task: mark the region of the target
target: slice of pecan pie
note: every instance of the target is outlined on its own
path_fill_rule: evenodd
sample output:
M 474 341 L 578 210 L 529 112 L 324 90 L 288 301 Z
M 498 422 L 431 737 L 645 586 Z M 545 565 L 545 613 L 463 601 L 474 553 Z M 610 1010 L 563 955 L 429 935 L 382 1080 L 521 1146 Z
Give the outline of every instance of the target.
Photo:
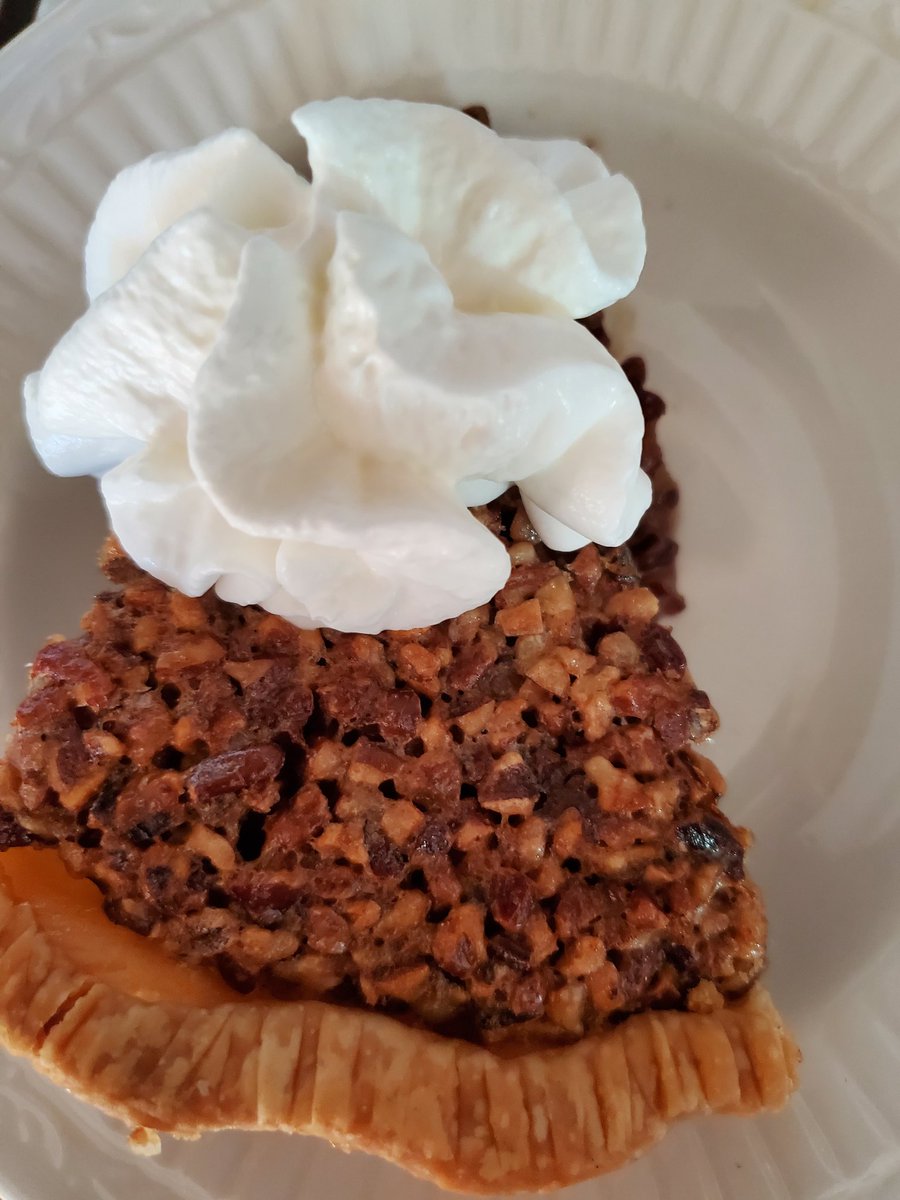
M 668 519 L 676 495 L 660 459 L 654 433 L 662 402 L 643 390 L 642 364 L 627 364 L 649 418 L 645 458 L 657 499 L 629 550 L 552 554 L 537 542 L 513 491 L 482 511 L 482 519 L 508 546 L 514 569 L 494 602 L 436 627 L 374 636 L 304 631 L 258 609 L 181 595 L 141 572 L 110 542 L 102 564 L 115 588 L 98 596 L 77 640 L 51 640 L 37 656 L 0 779 L 0 1021 L 5 1042 L 49 1075 L 138 1128 L 188 1135 L 223 1126 L 293 1129 L 378 1153 L 454 1189 L 489 1191 L 558 1187 L 618 1165 L 653 1142 L 676 1117 L 700 1111 L 749 1112 L 780 1107 L 794 1086 L 797 1052 L 758 978 L 765 961 L 765 920 L 759 894 L 743 868 L 749 835 L 721 814 L 722 777 L 694 748 L 716 727 L 716 716 L 668 629 L 657 622 L 660 599 L 637 576 L 637 556 L 669 611 L 676 609 Z

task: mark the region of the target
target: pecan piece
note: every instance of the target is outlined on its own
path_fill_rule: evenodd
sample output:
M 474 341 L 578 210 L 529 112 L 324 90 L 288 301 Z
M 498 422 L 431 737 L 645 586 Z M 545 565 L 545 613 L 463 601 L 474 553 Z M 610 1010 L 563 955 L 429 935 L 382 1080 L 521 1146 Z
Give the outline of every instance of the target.
M 508 931 L 517 932 L 525 926 L 534 906 L 534 899 L 530 883 L 525 875 L 515 872 L 507 871 L 493 875 L 490 884 L 490 910 L 496 921 Z
M 187 781 L 191 798 L 203 804 L 226 793 L 257 789 L 272 781 L 283 766 L 284 754 L 279 747 L 270 744 L 229 751 L 204 760 L 189 771 Z
M 487 960 L 487 951 L 484 935 L 484 910 L 480 904 L 468 903 L 455 908 L 436 929 L 433 941 L 433 954 L 439 965 L 451 975 L 460 978 L 471 976 L 477 967 Z
M 720 863 L 724 871 L 731 879 L 740 880 L 744 878 L 744 850 L 740 843 L 724 822 L 708 814 L 704 814 L 699 820 L 679 825 L 677 830 L 678 836 L 685 846 L 695 854 L 702 858 Z

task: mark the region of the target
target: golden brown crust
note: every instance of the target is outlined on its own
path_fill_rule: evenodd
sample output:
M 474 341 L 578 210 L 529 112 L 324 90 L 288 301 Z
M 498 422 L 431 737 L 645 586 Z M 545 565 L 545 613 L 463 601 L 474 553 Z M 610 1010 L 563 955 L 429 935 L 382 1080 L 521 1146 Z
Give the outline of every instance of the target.
M 610 1170 L 654 1143 L 674 1119 L 697 1112 L 750 1113 L 782 1106 L 795 1085 L 799 1054 L 765 991 L 756 985 L 745 998 L 711 1012 L 648 1012 L 634 1016 L 608 1032 L 560 1049 L 498 1053 L 404 1024 L 376 1013 L 313 1002 L 219 999 L 218 983 L 207 994 L 202 982 L 188 1004 L 179 978 L 160 955 L 160 976 L 135 987 L 137 973 L 148 977 L 156 948 L 122 929 L 81 917 L 93 944 L 88 958 L 73 949 L 72 887 L 90 888 L 82 883 L 55 889 L 44 869 L 54 852 L 11 851 L 0 864 L 0 1037 L 12 1051 L 29 1056 L 44 1073 L 129 1124 L 191 1137 L 209 1129 L 228 1127 L 276 1129 L 318 1134 L 343 1147 L 373 1151 L 449 1188 L 471 1192 L 553 1189 Z M 123 952 L 133 947 L 138 968 L 121 971 Z

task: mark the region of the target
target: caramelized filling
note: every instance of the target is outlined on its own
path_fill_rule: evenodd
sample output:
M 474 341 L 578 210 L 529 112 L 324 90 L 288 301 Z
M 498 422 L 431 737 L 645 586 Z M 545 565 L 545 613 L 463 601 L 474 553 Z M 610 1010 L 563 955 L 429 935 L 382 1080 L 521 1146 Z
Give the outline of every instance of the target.
M 515 565 L 509 583 L 491 604 L 435 628 L 373 637 L 298 631 L 279 618 L 207 597 L 191 600 L 149 579 L 111 548 L 105 565 L 121 587 L 97 598 L 80 639 L 49 643 L 34 661 L 34 689 L 20 708 L 9 754 L 6 841 L 55 843 L 70 870 L 97 883 L 110 919 L 163 942 L 176 959 L 216 966 L 232 988 L 348 1000 L 398 1011 L 429 1025 L 492 1039 L 510 1030 L 543 1036 L 575 1036 L 649 1005 L 681 1005 L 702 979 L 728 994 L 743 992 L 763 965 L 764 922 L 756 890 L 743 876 L 744 837 L 719 812 L 720 779 L 690 747 L 716 726 L 710 703 L 693 685 L 672 635 L 654 620 L 657 599 L 634 578 L 627 554 L 603 555 L 592 545 L 564 563 L 535 546 L 511 497 L 483 515 L 508 540 Z
M 679 608 L 671 527 L 677 495 L 655 442 L 662 401 L 644 389 L 642 362 L 625 363 L 648 417 L 643 460 L 654 484 L 654 503 L 627 550 L 552 554 L 538 542 L 513 491 L 479 512 L 484 523 L 506 542 L 513 565 L 509 582 L 491 603 L 432 628 L 370 636 L 301 630 L 258 609 L 180 595 L 141 572 L 110 542 L 103 565 L 115 588 L 98 596 L 78 639 L 50 641 L 34 660 L 32 690 L 19 709 L 0 785 L 0 863 L 17 894 L 37 856 L 23 845 L 53 845 L 71 872 L 99 888 L 106 919 L 162 944 L 171 960 L 164 971 L 138 951 L 152 948 L 122 931 L 122 973 L 128 988 L 194 988 L 199 999 L 243 992 L 367 1005 L 474 1040 L 572 1039 L 642 1009 L 716 1003 L 746 990 L 764 965 L 765 922 L 757 890 L 743 875 L 747 835 L 721 815 L 721 777 L 693 748 L 717 726 L 711 703 L 692 683 L 683 654 L 657 613 Z M 97 905 L 48 867 L 53 927 L 90 966 Z M 182 963 L 213 967 L 216 973 L 183 971 Z

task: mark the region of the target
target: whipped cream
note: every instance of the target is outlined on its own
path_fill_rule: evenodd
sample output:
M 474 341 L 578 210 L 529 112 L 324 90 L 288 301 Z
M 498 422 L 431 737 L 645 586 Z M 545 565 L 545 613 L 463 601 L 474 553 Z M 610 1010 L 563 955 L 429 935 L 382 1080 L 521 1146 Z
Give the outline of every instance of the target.
M 113 529 L 130 556 L 152 575 L 192 596 L 214 587 L 224 600 L 261 606 L 300 625 L 369 633 L 434 624 L 489 600 L 509 576 L 505 546 L 469 512 L 517 483 L 530 518 L 545 543 L 556 551 L 625 541 L 650 501 L 650 485 L 639 467 L 643 422 L 637 399 L 615 359 L 575 320 L 611 304 L 634 288 L 646 247 L 639 200 L 632 186 L 581 143 L 503 138 L 453 109 L 398 101 L 341 99 L 304 105 L 292 118 L 308 149 L 311 184 L 251 133 L 232 129 L 185 151 L 154 156 L 120 173 L 100 204 L 85 247 L 85 280 L 90 306 L 25 385 L 26 418 L 36 450 L 50 471 L 97 476 Z

